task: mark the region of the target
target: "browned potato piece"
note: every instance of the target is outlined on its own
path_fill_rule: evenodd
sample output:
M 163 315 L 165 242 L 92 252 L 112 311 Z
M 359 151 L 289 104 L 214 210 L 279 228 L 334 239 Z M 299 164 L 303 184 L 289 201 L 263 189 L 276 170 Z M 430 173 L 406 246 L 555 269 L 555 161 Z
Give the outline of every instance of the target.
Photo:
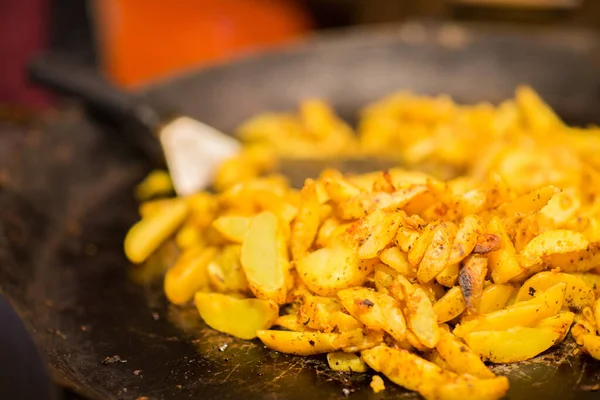
M 274 323 L 278 316 L 279 308 L 274 302 L 266 300 L 252 299 L 240 299 L 217 293 L 207 293 L 199 292 L 195 294 L 195 304 L 203 320 L 211 327 L 216 330 L 244 339 L 252 339 L 256 337 L 256 332 L 259 330 L 269 329 Z
M 571 326 L 574 320 L 575 314 L 571 312 L 561 312 L 556 315 L 544 319 L 537 324 L 536 327 L 541 328 L 546 328 L 546 327 L 554 329 L 559 335 L 559 337 L 556 342 L 557 343 L 562 342 L 568 333 Z
M 456 237 L 453 243 L 451 253 L 448 260 L 448 264 L 457 264 L 470 254 L 477 244 L 478 238 L 483 232 L 483 225 L 481 220 L 478 216 L 470 215 L 465 217 L 457 232 Z
M 280 231 L 278 219 L 273 213 L 266 211 L 254 217 L 242 245 L 241 254 L 241 261 L 250 289 L 258 299 L 274 300 L 278 305 L 286 302 L 287 292 L 291 279 L 285 239 Z
M 380 210 L 375 210 L 350 228 L 350 233 L 358 243 L 358 249 L 357 253 L 359 258 L 364 259 L 370 259 L 378 256 L 381 251 L 390 243 L 395 236 L 399 226 L 402 220 L 399 212 L 387 212 Z
M 357 287 L 339 291 L 338 295 L 344 308 L 353 316 L 367 327 L 371 329 L 379 330 L 383 330 L 387 332 L 398 341 L 404 340 L 406 329 L 406 321 L 397 301 L 390 296 L 382 293 L 378 293 L 370 289 Z
M 373 264 L 368 261 L 360 261 L 352 249 L 340 245 L 340 246 L 322 248 L 308 254 L 296 262 L 296 268 L 300 277 L 307 286 L 315 293 L 324 296 L 333 296 L 340 290 L 350 287 L 362 285 L 373 270 Z
M 500 238 L 500 248 L 488 254 L 488 260 L 492 278 L 495 283 L 506 283 L 523 272 L 523 270 L 517 261 L 515 248 L 512 242 L 508 236 L 503 222 L 498 217 L 493 217 L 488 224 L 488 231 Z
M 430 244 L 424 254 L 417 271 L 417 278 L 420 282 L 425 283 L 429 282 L 435 278 L 448 264 L 448 259 L 452 250 L 452 245 L 456 232 L 456 226 L 451 222 L 443 222 L 437 226 Z
M 554 254 L 567 254 L 584 250 L 588 247 L 589 243 L 583 234 L 576 232 L 560 229 L 543 232 L 531 240 L 523 249 L 519 256 L 519 263 L 525 268 L 530 268 L 542 262 L 543 259 Z
M 290 249 L 293 259 L 296 260 L 302 257 L 308 252 L 316 238 L 320 223 L 320 210 L 321 206 L 318 199 L 316 188 L 316 184 L 312 180 L 308 180 L 303 188 L 301 192 L 301 205 L 295 218 L 292 225 L 290 241 Z
M 485 279 L 487 272 L 487 259 L 482 257 L 473 256 L 469 256 L 465 261 L 463 266 L 459 273 L 459 284 L 463 294 L 467 307 L 470 312 L 476 312 L 479 308 L 483 294 Z
M 416 269 L 409 263 L 407 254 L 401 250 L 397 246 L 393 246 L 384 250 L 380 255 L 380 259 L 383 263 L 392 268 L 397 272 L 410 279 L 414 278 L 416 275 Z

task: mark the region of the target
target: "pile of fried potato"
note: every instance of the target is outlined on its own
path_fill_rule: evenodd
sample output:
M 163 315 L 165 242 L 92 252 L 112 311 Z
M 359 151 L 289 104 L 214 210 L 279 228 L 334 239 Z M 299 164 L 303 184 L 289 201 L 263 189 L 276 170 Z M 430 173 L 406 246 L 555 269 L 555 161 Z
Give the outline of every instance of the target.
M 530 359 L 571 336 L 589 355 L 600 359 L 600 272 L 600 156 L 600 130 L 567 127 L 529 87 L 518 88 L 515 99 L 494 107 L 490 105 L 459 106 L 446 97 L 428 98 L 401 93 L 365 108 L 357 136 L 321 101 L 304 102 L 299 114 L 265 114 L 242 125 L 240 135 L 251 143 L 240 156 L 224 163 L 216 178 L 216 192 L 142 202 L 140 208 L 141 220 L 132 227 L 125 240 L 125 253 L 133 263 L 144 263 L 174 242 L 180 252 L 174 265 L 168 265 L 163 291 L 171 303 L 183 306 L 193 300 L 203 320 L 212 328 L 243 339 L 259 338 L 270 349 L 303 356 L 326 353 L 329 366 L 336 371 L 365 372 L 369 366 L 397 384 L 420 393 L 427 399 L 497 399 L 505 396 L 509 383 L 505 377 L 495 375 L 484 362 L 509 363 Z M 297 190 L 290 187 L 284 177 L 271 173 L 279 155 L 381 154 L 394 151 L 409 165 L 432 159 L 464 169 L 465 173 L 446 182 L 422 172 L 399 168 L 359 175 L 346 175 L 329 169 Z M 371 385 L 374 391 L 384 390 L 384 382 L 376 375 Z M 152 193 L 151 178 L 137 192 Z M 164 178 L 155 178 L 164 193 Z

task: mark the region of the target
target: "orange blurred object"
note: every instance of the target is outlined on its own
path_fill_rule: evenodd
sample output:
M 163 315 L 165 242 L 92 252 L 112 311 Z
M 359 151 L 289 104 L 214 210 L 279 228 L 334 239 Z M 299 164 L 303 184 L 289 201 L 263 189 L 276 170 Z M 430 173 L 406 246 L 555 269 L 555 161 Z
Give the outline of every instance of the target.
M 104 71 L 112 81 L 123 87 L 138 86 L 147 82 L 193 66 L 225 59 L 241 53 L 278 44 L 307 32 L 311 26 L 310 18 L 302 8 L 291 0 L 96 0 L 95 4 L 98 32 L 98 42 Z

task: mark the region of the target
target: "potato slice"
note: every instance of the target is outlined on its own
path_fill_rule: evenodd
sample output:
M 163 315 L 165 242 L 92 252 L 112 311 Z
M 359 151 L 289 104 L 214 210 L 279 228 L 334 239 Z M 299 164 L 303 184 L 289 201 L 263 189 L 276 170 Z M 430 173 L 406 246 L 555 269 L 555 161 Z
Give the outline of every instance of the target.
M 225 238 L 235 243 L 242 243 L 249 229 L 252 219 L 251 217 L 239 216 L 220 216 L 213 223 L 213 227 Z
M 459 273 L 459 284 L 463 294 L 469 312 L 476 312 L 479 308 L 483 293 L 485 280 L 487 273 L 487 259 L 482 257 L 474 256 L 469 256 L 465 261 L 463 266 Z
M 201 290 L 208 289 L 209 283 L 207 268 L 209 264 L 217 254 L 217 249 L 213 247 L 207 248 L 192 248 L 188 250 L 178 259 L 176 264 L 166 272 L 164 283 L 164 291 L 166 296 L 169 301 L 175 304 L 183 304 L 191 300 L 195 293 Z
M 459 228 L 453 243 L 450 255 L 448 261 L 449 264 L 457 264 L 470 254 L 477 244 L 478 238 L 483 232 L 483 225 L 479 216 L 470 215 L 465 217 Z
M 407 253 L 403 252 L 396 245 L 384 250 L 380 255 L 380 259 L 383 263 L 392 268 L 397 272 L 406 277 L 410 279 L 414 278 L 416 275 L 416 269 L 409 263 Z
M 425 253 L 429 247 L 433 239 L 434 234 L 437 230 L 437 225 L 432 224 L 423 228 L 419 234 L 418 232 L 418 238 L 414 242 L 412 246 L 407 250 L 408 254 L 408 260 L 410 264 L 416 267 L 421 261 Z M 399 229 L 400 232 L 403 229 Z
M 488 232 L 494 234 L 500 238 L 500 245 L 499 249 L 488 254 L 488 265 L 491 271 L 491 275 L 494 282 L 499 284 L 508 282 L 512 279 L 520 275 L 523 271 L 517 260 L 514 245 L 506 233 L 506 229 L 502 221 L 496 217 L 492 217 L 488 225 Z
M 278 306 L 273 302 L 268 300 L 250 299 L 239 299 L 219 293 L 209 293 L 197 292 L 194 298 L 196 306 L 203 320 L 212 328 L 239 338 L 248 340 L 256 337 L 256 332 L 259 330 L 269 329 L 277 319 L 279 310 Z
M 460 375 L 452 382 L 441 385 L 436 391 L 435 399 L 440 400 L 479 400 L 483 399 L 490 400 L 496 400 L 504 398 L 509 388 L 509 381 L 506 377 L 501 376 L 490 379 L 477 379 L 468 375 Z
M 189 209 L 184 199 L 177 198 L 168 200 L 168 204 L 165 204 L 155 211 L 133 225 L 127 233 L 124 243 L 124 250 L 127 257 L 132 263 L 138 264 L 144 261 L 168 238 L 175 233 L 176 229 L 180 226 L 188 214 Z
M 592 306 L 594 302 L 595 298 L 593 291 L 584 281 L 574 275 L 549 271 L 545 271 L 537 274 L 525 281 L 519 290 L 516 298 L 516 302 L 532 299 L 537 291 L 544 291 L 561 282 L 566 284 L 566 289 L 564 303 L 568 306 L 577 309 L 581 309 L 587 306 Z
M 528 301 L 517 303 L 505 309 L 482 315 L 456 326 L 453 333 L 459 337 L 464 337 L 471 332 L 500 330 L 504 330 L 516 326 L 533 326 L 545 318 L 555 315 L 561 310 L 564 298 L 564 294 L 566 286 L 563 282 L 554 286 L 534 299 Z
M 382 293 L 378 293 L 367 288 L 355 287 L 339 291 L 338 295 L 344 308 L 349 313 L 368 328 L 376 330 L 383 330 L 387 332 L 398 341 L 404 340 L 406 331 L 406 321 L 397 301 L 390 296 Z
M 371 349 L 363 351 L 361 354 L 362 359 L 372 368 L 376 371 L 382 373 L 393 382 L 410 390 L 416 391 L 427 397 L 435 392 L 436 387 L 448 382 L 452 378 L 452 374 L 443 370 L 436 365 L 413 354 L 408 351 L 400 349 L 393 349 L 384 345 L 380 345 Z
M 344 352 L 353 353 L 372 348 L 384 342 L 384 332 L 380 330 L 362 329 L 356 329 L 349 331 L 340 333 L 338 337 L 335 339 L 334 344 Z
M 361 286 L 372 272 L 374 267 L 372 262 L 368 261 L 360 261 L 352 249 L 341 245 L 333 247 L 328 247 L 322 248 L 308 254 L 296 262 L 296 268 L 301 279 L 308 286 L 310 290 L 319 295 L 326 296 L 333 296 L 340 290 L 355 286 Z
M 442 356 L 455 372 L 462 374 L 469 374 L 476 377 L 484 379 L 489 379 L 495 377 L 494 373 L 482 362 L 481 358 L 470 349 L 458 338 L 446 330 L 440 329 L 440 338 L 436 346 L 437 351 Z
M 452 246 L 456 233 L 457 227 L 451 222 L 443 222 L 436 227 L 431 241 L 420 262 L 417 272 L 417 279 L 422 283 L 426 283 L 432 280 L 447 267 L 450 254 L 452 250 Z
M 401 216 L 399 212 L 388 212 L 378 209 L 372 212 L 354 224 L 349 229 L 350 235 L 357 241 L 358 247 L 357 253 L 359 258 L 364 259 L 369 259 L 377 257 L 380 252 L 390 243 L 395 236 L 399 226 L 402 221 Z
M 492 362 L 499 363 L 507 363 L 521 361 L 529 359 L 548 349 L 558 341 L 560 334 L 552 328 L 534 328 L 522 326 L 517 326 L 506 330 L 492 331 L 484 331 L 472 332 L 466 335 L 464 339 L 472 350 L 481 357 Z
M 592 243 L 584 250 L 561 254 L 553 254 L 549 256 L 547 263 L 555 268 L 560 268 L 562 272 L 570 273 L 573 272 L 585 272 L 597 267 L 600 265 L 600 243 Z
M 512 295 L 516 291 L 515 287 L 509 284 L 493 284 L 486 287 L 483 291 L 479 307 L 479 311 L 481 314 L 485 314 L 503 309 Z
M 498 207 L 498 211 L 504 215 L 511 217 L 518 214 L 522 215 L 534 213 L 544 208 L 552 197 L 558 190 L 552 186 L 546 186 L 527 193 L 514 199 L 504 203 Z
M 570 274 L 580 279 L 585 282 L 588 287 L 592 289 L 596 298 L 600 298 L 600 275 L 595 273 L 588 273 L 585 272 L 581 273 L 572 273 Z
M 302 332 L 305 331 L 311 331 L 311 329 L 306 327 L 305 324 L 301 323 L 297 315 L 295 314 L 290 314 L 284 315 L 278 317 L 275 321 L 273 325 L 275 325 L 290 331 Z
M 547 257 L 556 254 L 565 254 L 584 250 L 588 247 L 589 243 L 585 236 L 578 232 L 560 229 L 557 229 L 544 232 L 532 239 L 523 249 L 518 258 L 521 266 L 525 268 L 530 268 L 542 262 Z
M 341 346 L 333 344 L 340 335 L 335 333 L 309 332 L 278 331 L 272 330 L 258 330 L 256 333 L 258 337 L 268 348 L 284 353 L 305 356 L 323 353 L 328 353 L 338 350 Z
M 440 335 L 437 318 L 432 303 L 425 292 L 420 288 L 416 288 L 413 292 L 406 297 L 406 306 L 408 313 L 408 326 L 422 344 L 428 348 L 432 348 L 436 346 Z
M 290 240 L 290 249 L 293 259 L 297 260 L 306 254 L 312 246 L 316 238 L 321 220 L 320 215 L 321 206 L 318 199 L 315 182 L 308 179 L 301 191 L 301 204 L 295 219 L 292 224 Z
M 436 315 L 438 323 L 441 323 L 449 321 L 460 315 L 466 308 L 466 303 L 461 289 L 457 285 L 446 292 L 447 293 L 432 306 Z
M 329 353 L 328 352 L 327 357 L 328 365 L 332 370 L 342 372 L 367 372 L 367 367 L 363 360 L 357 355 L 353 353 L 337 352 Z
M 584 349 L 595 359 L 600 360 L 600 337 L 595 335 L 588 334 L 583 336 L 582 339 Z
M 571 312 L 561 312 L 556 315 L 551 317 L 546 318 L 540 321 L 535 327 L 540 328 L 551 328 L 560 335 L 558 339 L 557 339 L 556 343 L 562 342 L 568 333 L 570 328 L 574 321 L 575 314 Z
M 241 263 L 251 290 L 258 299 L 272 300 L 279 304 L 285 304 L 287 296 L 287 291 L 292 279 L 289 270 L 289 264 L 285 239 L 280 230 L 277 218 L 271 211 L 265 211 L 254 217 L 242 245 L 241 254 Z
M 378 393 L 385 390 L 385 385 L 383 380 L 380 376 L 376 375 L 374 375 L 370 383 L 370 386 L 374 393 Z

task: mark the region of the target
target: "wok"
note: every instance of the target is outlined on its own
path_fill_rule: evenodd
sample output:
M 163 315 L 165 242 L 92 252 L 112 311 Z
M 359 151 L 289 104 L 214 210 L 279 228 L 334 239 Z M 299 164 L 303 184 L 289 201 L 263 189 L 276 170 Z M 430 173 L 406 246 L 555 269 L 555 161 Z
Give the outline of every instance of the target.
M 1 164 L 5 172 L 0 197 L 0 288 L 27 326 L 47 362 L 55 381 L 90 399 L 134 399 L 144 395 L 151 399 L 213 398 L 226 399 L 333 399 L 347 395 L 356 399 L 407 399 L 419 397 L 391 384 L 378 396 L 369 390 L 370 374 L 347 375 L 329 370 L 323 357 L 299 358 L 271 352 L 259 343 L 238 340 L 206 328 L 194 310 L 169 306 L 160 291 L 160 280 L 143 279 L 130 267 L 123 254 L 122 241 L 127 228 L 138 218 L 132 193 L 133 186 L 150 166 L 132 149 L 107 139 L 106 128 L 88 120 L 77 109 L 70 109 L 27 139 L 9 136 L 1 138 Z M 395 89 L 411 89 L 420 93 L 450 93 L 458 102 L 497 101 L 510 97 L 518 83 L 532 84 L 569 123 L 600 123 L 599 105 L 598 42 L 594 34 L 576 29 L 545 32 L 469 26 L 425 25 L 413 23 L 401 26 L 356 29 L 319 36 L 276 51 L 244 58 L 231 63 L 191 72 L 142 90 L 149 99 L 169 103 L 190 115 L 227 132 L 245 118 L 262 111 L 291 109 L 302 97 L 319 96 L 328 100 L 349 120 L 360 106 Z M 572 343 L 520 365 L 493 367 L 511 379 L 510 399 L 594 399 L 600 395 L 591 391 L 600 381 L 600 363 L 586 356 L 571 357 Z

